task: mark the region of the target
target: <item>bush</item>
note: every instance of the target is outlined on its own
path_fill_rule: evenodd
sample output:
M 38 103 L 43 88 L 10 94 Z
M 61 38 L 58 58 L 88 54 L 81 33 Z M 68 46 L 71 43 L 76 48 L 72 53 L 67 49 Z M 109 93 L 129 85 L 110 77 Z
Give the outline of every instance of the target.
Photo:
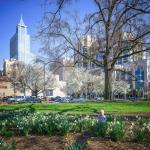
M 146 139 L 147 135 L 144 130 L 139 128 L 140 129 L 134 129 L 133 132 L 133 140 L 136 142 L 144 141 Z
M 60 123 L 57 124 L 57 128 L 60 135 L 66 135 L 70 130 L 70 125 L 69 121 L 65 118 L 61 118 L 63 119 L 60 119 Z
M 94 126 L 93 128 L 94 132 L 94 133 L 96 136 L 105 137 L 107 135 L 108 127 L 108 123 L 107 122 L 105 123 L 101 123 L 97 122 Z
M 72 127 L 72 129 L 70 130 L 78 132 L 87 131 L 91 129 L 95 123 L 96 121 L 96 119 L 92 119 L 88 116 L 84 117 L 86 118 L 77 118 L 74 120 L 75 121 L 71 123 Z
M 81 131 L 87 131 L 91 129 L 95 123 L 97 121 L 94 119 L 92 119 L 88 116 L 82 119 L 81 120 Z
M 0 135 L 7 138 L 10 137 L 11 137 L 15 134 L 14 133 L 13 131 L 9 131 L 4 128 L 0 131 Z
M 131 129 L 133 130 L 131 132 L 133 140 L 137 142 L 142 141 L 148 141 L 150 138 L 150 120 L 149 119 L 145 119 L 139 118 L 137 122 L 134 124 L 133 125 Z
M 125 132 L 124 126 L 122 122 L 116 121 L 112 122 L 109 124 L 109 135 L 111 139 L 115 141 L 122 140 L 124 138 Z
M 77 143 L 75 143 L 71 145 L 65 150 L 86 150 L 85 145 Z

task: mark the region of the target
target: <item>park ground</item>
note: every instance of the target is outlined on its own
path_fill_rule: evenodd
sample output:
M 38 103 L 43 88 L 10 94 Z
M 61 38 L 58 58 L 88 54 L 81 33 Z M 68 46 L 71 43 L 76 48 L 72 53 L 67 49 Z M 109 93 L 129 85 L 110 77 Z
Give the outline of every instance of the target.
M 93 134 L 91 131 L 87 133 L 70 133 L 64 136 L 60 136 L 58 135 L 54 136 L 42 135 L 34 135 L 23 136 L 19 135 L 4 139 L 7 143 L 11 143 L 14 139 L 17 145 L 17 150 L 63 150 L 67 148 L 70 143 L 77 143 L 86 144 L 87 148 L 90 150 L 150 150 L 150 142 L 136 142 L 125 139 L 122 141 L 118 141 L 116 142 L 106 138 L 96 137 Z M 37 112 L 49 112 L 67 114 L 81 114 L 85 115 L 86 114 L 91 115 L 98 114 L 102 108 L 103 109 L 105 110 L 106 114 L 129 115 L 135 116 L 140 115 L 142 115 L 150 117 L 150 101 L 124 102 L 110 102 L 104 101 L 102 102 L 95 102 L 73 103 L 33 103 L 11 104 L 1 104 L 0 107 L 0 112 L 5 111 L 9 111 L 27 109 L 31 109 Z
M 11 143 L 14 139 L 16 142 L 17 146 L 17 150 L 63 150 L 68 147 L 69 143 L 83 143 L 87 145 L 88 147 L 88 149 L 86 150 L 150 150 L 150 143 L 148 142 L 142 142 L 136 143 L 138 142 L 125 141 L 121 141 L 115 142 L 111 140 L 98 137 L 93 137 L 93 136 L 89 134 L 75 133 L 71 133 L 65 136 L 40 136 L 30 135 L 26 137 L 24 136 L 15 137 L 8 139 L 5 140 L 9 143 Z M 83 149 L 78 149 L 81 150 Z
M 128 102 L 107 102 L 103 101 L 105 102 L 93 102 L 75 103 L 32 103 L 14 104 L 1 104 L 0 107 L 0 111 L 6 110 L 7 111 L 12 110 L 31 109 L 38 112 L 52 112 L 57 113 L 76 114 L 97 114 L 102 109 L 104 109 L 107 115 L 108 114 L 116 114 L 121 115 L 126 114 L 126 115 L 130 114 L 137 115 L 143 114 L 144 115 L 150 115 L 150 101 L 146 101 Z

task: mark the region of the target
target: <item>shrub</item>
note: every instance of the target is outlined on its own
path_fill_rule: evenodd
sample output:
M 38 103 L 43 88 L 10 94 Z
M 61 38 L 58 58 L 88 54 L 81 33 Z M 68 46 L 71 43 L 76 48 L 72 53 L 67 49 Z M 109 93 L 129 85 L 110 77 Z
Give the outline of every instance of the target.
M 144 141 L 146 137 L 145 131 L 144 130 L 139 128 L 140 129 L 134 129 L 133 132 L 133 140 L 137 142 L 142 141 Z
M 0 131 L 0 135 L 7 138 L 10 137 L 11 137 L 15 134 L 14 133 L 13 131 L 9 131 L 4 128 Z
M 93 128 L 94 132 L 94 133 L 96 136 L 105 137 L 107 135 L 108 127 L 108 123 L 107 122 L 105 123 L 101 123 L 97 122 L 94 126 Z
M 109 135 L 111 139 L 115 141 L 122 140 L 124 138 L 125 132 L 124 126 L 122 122 L 116 121 L 112 122 L 109 124 Z
M 60 135 L 66 135 L 70 130 L 70 125 L 69 121 L 65 118 L 61 118 L 63 119 L 60 119 L 60 123 L 57 124 L 57 128 Z
M 85 116 L 87 117 L 81 119 L 81 131 L 87 131 L 93 127 L 93 126 L 96 122 L 96 120 L 95 119 L 91 119 L 89 116 Z
M 66 150 L 86 150 L 85 145 L 77 143 L 74 143 L 70 145 Z
M 133 140 L 137 142 L 142 141 L 148 141 L 150 138 L 150 120 L 149 119 L 145 120 L 147 119 L 138 118 L 138 120 L 131 129 L 132 129 L 131 132 L 131 133 Z

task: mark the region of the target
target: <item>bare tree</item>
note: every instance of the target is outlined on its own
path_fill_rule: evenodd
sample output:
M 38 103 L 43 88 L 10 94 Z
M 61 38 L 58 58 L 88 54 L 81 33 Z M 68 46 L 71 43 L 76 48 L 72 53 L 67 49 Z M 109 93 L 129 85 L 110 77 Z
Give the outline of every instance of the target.
M 11 72 L 8 77 L 10 82 L 11 82 L 12 86 L 14 90 L 14 98 L 15 96 L 16 90 L 18 90 L 24 93 L 24 96 L 26 96 L 26 90 L 28 90 L 32 92 L 32 95 L 37 97 L 39 93 L 43 92 L 44 90 L 44 88 L 53 88 L 57 85 L 55 77 L 54 77 L 49 70 L 45 71 L 45 76 L 43 75 L 44 69 L 43 71 L 44 67 L 39 64 L 26 65 L 20 62 L 16 63 L 18 64 L 13 65 L 12 71 Z
M 134 56 L 138 56 L 146 51 L 150 50 L 150 0 L 91 0 L 92 4 L 95 6 L 95 10 L 89 10 L 86 15 L 81 17 L 81 21 L 77 15 L 72 15 L 72 8 L 66 14 L 66 5 L 70 4 L 74 0 L 59 0 L 55 1 L 51 0 L 47 0 L 45 3 L 45 10 L 44 17 L 42 21 L 41 28 L 39 32 L 39 36 L 41 37 L 44 47 L 43 48 L 44 52 L 49 55 L 51 59 L 59 58 L 67 54 L 70 56 L 74 55 L 74 51 L 78 55 L 91 62 L 97 66 L 97 67 L 102 68 L 105 74 L 105 99 L 112 99 L 112 74 L 115 69 L 115 65 L 118 60 L 128 58 L 135 60 Z M 91 51 L 94 52 L 94 56 L 97 52 L 100 56 L 101 54 L 101 59 L 97 59 L 90 53 L 85 53 L 82 49 L 82 41 L 81 39 L 87 35 L 91 35 L 94 39 L 93 43 L 90 47 Z M 53 5 L 58 7 L 50 7 Z M 56 10 L 53 9 L 56 8 Z
M 11 70 L 8 76 L 7 75 L 9 82 L 10 82 L 13 89 L 14 94 L 14 98 L 16 95 L 17 90 L 20 90 L 19 86 L 20 88 L 19 77 L 19 76 L 17 68 L 18 63 L 14 63 L 12 66 Z
M 38 64 L 32 64 L 34 65 L 29 65 L 25 66 L 25 68 L 23 72 L 23 75 L 20 77 L 24 80 L 23 83 L 27 88 L 27 89 L 31 90 L 32 94 L 33 95 L 37 97 L 40 92 L 43 92 L 45 86 L 45 88 L 54 88 L 55 86 L 55 79 L 53 75 L 48 71 L 49 72 L 45 72 L 45 78 L 43 75 L 43 71 L 44 73 L 43 67 Z

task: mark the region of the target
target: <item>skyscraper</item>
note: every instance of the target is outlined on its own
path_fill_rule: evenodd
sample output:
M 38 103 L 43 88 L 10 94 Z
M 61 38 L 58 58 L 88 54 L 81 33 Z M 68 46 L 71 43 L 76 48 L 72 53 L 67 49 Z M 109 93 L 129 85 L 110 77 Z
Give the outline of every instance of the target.
M 30 36 L 27 32 L 27 26 L 25 25 L 23 20 L 21 16 L 21 18 L 20 21 L 16 28 L 16 32 L 10 40 L 10 59 L 15 59 L 22 62 L 27 64 L 30 63 L 31 59 L 30 54 L 31 56 L 30 49 Z

